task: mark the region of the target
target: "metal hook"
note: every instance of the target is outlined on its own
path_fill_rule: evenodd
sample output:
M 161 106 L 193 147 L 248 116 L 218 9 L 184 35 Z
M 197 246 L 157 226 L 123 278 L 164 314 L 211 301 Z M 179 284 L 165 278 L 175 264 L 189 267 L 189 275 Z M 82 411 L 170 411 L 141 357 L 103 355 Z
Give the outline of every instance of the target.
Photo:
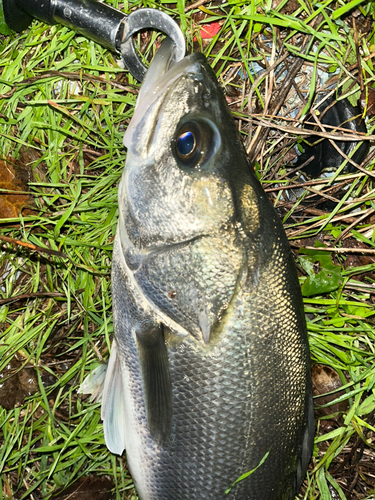
M 50 24 L 62 24 L 82 34 L 115 52 L 120 52 L 126 67 L 135 78 L 142 81 L 146 72 L 147 68 L 138 55 L 134 46 L 132 35 L 143 29 L 154 29 L 162 32 L 171 38 L 175 46 L 175 56 L 176 62 L 185 56 L 185 41 L 182 33 L 176 22 L 164 12 L 155 9 L 147 8 L 134 11 L 128 16 L 116 9 L 95 0 L 3 0 L 4 18 L 9 27 L 15 31 L 21 31 L 29 26 L 34 18 Z
M 175 51 L 174 55 L 176 63 L 185 57 L 185 39 L 178 25 L 172 18 L 162 11 L 150 8 L 144 8 L 131 13 L 127 19 L 123 36 L 123 40 L 121 44 L 121 53 L 125 64 L 129 71 L 137 80 L 142 81 L 146 73 L 147 68 L 141 60 L 136 52 L 133 41 L 132 35 L 145 28 L 154 29 L 163 32 L 171 39 L 175 46 Z

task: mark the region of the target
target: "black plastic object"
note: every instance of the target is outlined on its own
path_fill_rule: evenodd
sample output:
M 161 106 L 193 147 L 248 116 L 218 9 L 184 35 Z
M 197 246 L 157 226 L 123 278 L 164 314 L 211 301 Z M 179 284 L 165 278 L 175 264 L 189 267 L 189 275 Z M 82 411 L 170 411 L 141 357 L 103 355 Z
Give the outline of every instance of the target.
M 361 116 L 361 111 L 359 107 L 354 107 L 346 98 L 336 102 L 335 97 L 329 97 L 322 105 L 318 107 L 321 116 L 320 120 L 323 125 L 329 125 L 335 127 L 340 127 L 357 132 L 367 132 L 366 126 Z M 292 167 L 298 167 L 314 156 L 314 159 L 301 170 L 311 177 L 318 177 L 322 171 L 327 168 L 333 168 L 337 169 L 344 160 L 343 156 L 335 149 L 327 138 L 311 146 L 303 142 L 304 153 L 299 156 L 297 161 Z M 369 148 L 369 142 L 365 140 L 352 156 L 352 160 L 358 164 L 362 162 L 368 154 Z M 335 143 L 344 154 L 349 155 L 358 143 L 355 141 L 335 141 Z M 307 139 L 311 145 L 320 139 L 318 136 L 312 136 Z M 355 172 L 355 166 L 348 164 L 345 169 L 350 172 Z M 313 121 L 310 116 L 309 122 Z
M 4 17 L 7 24 L 9 28 L 15 31 L 19 32 L 27 28 L 32 21 L 33 18 L 24 11 L 18 8 L 15 0 L 3 0 L 3 5 Z
M 21 31 L 27 27 L 31 22 L 35 18 L 50 24 L 62 24 L 94 40 L 104 46 L 111 49 L 120 50 L 120 46 L 124 29 L 124 22 L 127 16 L 121 12 L 107 5 L 95 0 L 3 0 L 3 4 L 5 19 L 9 27 L 16 31 Z
M 132 35 L 141 30 L 147 28 L 155 29 L 164 33 L 171 39 L 175 46 L 175 60 L 179 62 L 185 55 L 185 42 L 182 32 L 173 19 L 163 12 L 155 9 L 148 8 L 135 11 L 128 16 L 116 9 L 96 0 L 3 0 L 3 6 L 5 21 L 11 29 L 18 32 L 28 27 L 34 18 L 50 24 L 62 24 L 80 33 L 110 49 L 121 53 L 124 63 L 134 77 L 142 81 L 147 69 L 135 50 Z

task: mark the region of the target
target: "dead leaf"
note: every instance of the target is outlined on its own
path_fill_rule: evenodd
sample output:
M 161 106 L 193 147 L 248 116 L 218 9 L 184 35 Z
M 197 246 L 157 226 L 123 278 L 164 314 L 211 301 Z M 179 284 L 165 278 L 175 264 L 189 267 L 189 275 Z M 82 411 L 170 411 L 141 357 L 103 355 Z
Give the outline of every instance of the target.
M 318 396 L 322 395 L 321 397 L 317 397 L 314 401 L 316 408 L 316 415 L 319 417 L 339 412 L 345 411 L 347 407 L 347 401 L 341 401 L 343 402 L 333 404 L 325 408 L 321 408 L 319 407 L 330 403 L 340 396 L 345 394 L 345 391 L 337 391 L 343 385 L 338 373 L 331 367 L 321 364 L 315 364 L 312 369 L 312 375 L 313 395 Z M 325 394 L 333 391 L 337 392 L 327 395 Z M 331 420 L 337 421 L 337 417 L 335 417 Z
M 28 192 L 28 183 L 30 179 L 30 173 L 27 167 L 24 168 L 17 164 L 13 159 L 9 158 L 10 159 L 0 160 L 0 218 L 17 218 L 20 214 L 27 215 L 33 212 L 30 208 L 34 203 L 33 198 Z
M 375 90 L 368 86 L 361 92 L 360 99 L 360 105 L 363 111 L 366 107 L 366 114 L 369 118 L 370 117 L 375 115 Z
M 35 369 L 31 366 L 27 366 L 21 369 L 22 363 L 14 358 L 13 358 L 0 373 L 0 405 L 5 409 L 10 410 L 17 406 L 22 405 L 25 399 L 38 391 L 38 383 Z

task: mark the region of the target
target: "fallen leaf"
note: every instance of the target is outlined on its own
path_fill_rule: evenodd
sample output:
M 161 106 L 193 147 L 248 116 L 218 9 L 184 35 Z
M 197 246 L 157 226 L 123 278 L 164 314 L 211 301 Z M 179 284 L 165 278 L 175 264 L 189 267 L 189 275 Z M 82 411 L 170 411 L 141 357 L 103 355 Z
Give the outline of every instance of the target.
M 329 252 L 321 251 L 318 246 L 317 249 L 312 250 L 303 248 L 299 249 L 299 261 L 301 265 L 307 273 L 308 277 L 303 284 L 301 289 L 304 296 L 309 296 L 327 293 L 335 290 L 342 284 L 341 275 L 341 267 L 333 264 Z
M 375 90 L 368 86 L 366 86 L 360 95 L 360 105 L 363 110 L 366 109 L 366 116 L 370 117 L 375 115 Z
M 33 199 L 31 195 L 27 193 L 28 189 L 29 173 L 27 167 L 23 168 L 10 158 L 5 160 L 0 160 L 0 218 L 18 218 L 21 212 L 25 215 L 32 213 L 30 208 L 33 204 Z
M 21 369 L 22 363 L 14 358 L 13 358 L 0 373 L 0 405 L 5 409 L 10 410 L 17 406 L 22 405 L 25 399 L 38 391 L 38 384 L 36 370 L 31 366 L 27 366 Z
M 333 413 L 341 412 L 346 410 L 348 404 L 346 400 L 339 403 L 335 403 L 325 408 L 320 408 L 321 406 L 329 404 L 340 396 L 345 395 L 345 390 L 338 391 L 336 390 L 342 387 L 343 385 L 338 373 L 331 367 L 318 363 L 313 366 L 311 373 L 312 377 L 313 393 L 314 396 L 321 396 L 315 398 L 314 402 L 317 407 L 316 412 L 317 416 L 329 415 Z M 331 394 L 325 394 L 334 391 L 338 392 Z M 337 417 L 333 417 L 333 420 L 337 421 Z

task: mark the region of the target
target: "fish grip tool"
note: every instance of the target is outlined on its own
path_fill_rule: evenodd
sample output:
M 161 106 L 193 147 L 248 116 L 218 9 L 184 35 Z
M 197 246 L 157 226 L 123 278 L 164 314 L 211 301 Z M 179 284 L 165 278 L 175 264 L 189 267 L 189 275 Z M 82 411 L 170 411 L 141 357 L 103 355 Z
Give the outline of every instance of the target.
M 51 25 L 56 24 L 61 24 L 84 35 L 111 50 L 121 54 L 124 64 L 136 80 L 142 81 L 147 71 L 147 67 L 137 53 L 132 36 L 143 29 L 154 29 L 164 33 L 171 39 L 175 46 L 175 60 L 179 62 L 185 55 L 185 39 L 177 23 L 167 14 L 157 9 L 147 8 L 134 11 L 128 15 L 116 9 L 96 0 L 3 0 L 3 8 L 5 21 L 10 29 L 19 32 L 27 28 L 34 18 Z

